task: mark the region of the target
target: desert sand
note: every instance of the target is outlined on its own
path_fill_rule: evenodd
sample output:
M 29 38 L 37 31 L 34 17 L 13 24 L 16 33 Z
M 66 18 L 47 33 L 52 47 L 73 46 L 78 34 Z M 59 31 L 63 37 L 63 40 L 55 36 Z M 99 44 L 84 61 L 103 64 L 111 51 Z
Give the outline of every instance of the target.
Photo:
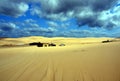
M 0 39 L 0 45 L 9 44 L 25 44 L 27 43 L 40 41 L 41 42 L 50 42 L 57 44 L 57 45 L 56 47 L 38 47 L 34 46 L 5 48 L 0 47 L 0 81 L 120 81 L 120 43 L 118 40 L 117 42 L 101 43 L 101 41 L 107 40 L 111 40 L 114 38 L 54 38 L 34 37 L 25 37 L 23 38 L 8 38 Z M 61 46 L 63 47 L 58 46 L 61 42 L 67 46 Z

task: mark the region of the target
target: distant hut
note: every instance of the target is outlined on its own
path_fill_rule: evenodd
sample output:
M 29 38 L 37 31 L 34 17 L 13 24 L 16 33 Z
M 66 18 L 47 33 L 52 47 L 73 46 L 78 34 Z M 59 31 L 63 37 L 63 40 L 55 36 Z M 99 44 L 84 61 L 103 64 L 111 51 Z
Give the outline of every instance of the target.
M 39 47 L 43 47 L 43 43 L 38 42 L 34 42 L 29 44 L 30 46 L 34 46 L 37 45 Z
M 56 44 L 50 43 L 42 43 L 38 42 L 34 42 L 29 44 L 30 46 L 34 46 L 37 45 L 39 47 L 47 47 L 52 46 L 56 46 Z
M 40 43 L 40 42 L 36 45 L 39 47 L 43 47 L 43 43 Z
M 112 42 L 112 40 L 105 40 L 107 41 L 102 41 L 102 43 L 105 43 Z

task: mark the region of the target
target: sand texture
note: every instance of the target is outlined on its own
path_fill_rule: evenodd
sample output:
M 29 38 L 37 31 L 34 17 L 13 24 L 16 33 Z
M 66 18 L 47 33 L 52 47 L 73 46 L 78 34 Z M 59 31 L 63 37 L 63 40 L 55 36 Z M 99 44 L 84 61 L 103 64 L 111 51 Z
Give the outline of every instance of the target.
M 105 43 L 101 43 L 102 40 L 110 39 L 112 38 L 55 38 L 29 37 L 27 38 L 23 38 L 13 39 L 9 38 L 3 39 L 0 40 L 0 44 L 7 44 L 14 43 L 12 44 L 22 43 L 26 43 L 35 41 L 50 42 L 56 43 L 58 45 L 62 43 L 66 44 L 66 46 L 61 46 L 63 47 L 58 46 L 54 47 L 38 47 L 34 46 L 22 47 L 2 48 L 0 48 L 0 81 L 120 81 L 120 43 L 119 41 L 115 42 Z

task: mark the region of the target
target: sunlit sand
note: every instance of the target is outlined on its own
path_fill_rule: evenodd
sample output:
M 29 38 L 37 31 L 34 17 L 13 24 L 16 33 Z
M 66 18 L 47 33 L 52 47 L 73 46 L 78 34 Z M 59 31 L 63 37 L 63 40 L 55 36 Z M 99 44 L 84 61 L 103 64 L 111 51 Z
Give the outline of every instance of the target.
M 34 42 L 53 43 L 57 45 L 58 46 L 53 47 L 43 47 L 31 46 L 11 47 L 0 47 L 0 81 L 120 81 L 120 44 L 119 40 L 114 42 L 102 43 L 102 41 L 109 40 L 113 40 L 113 38 L 54 38 L 34 37 L 26 37 L 22 38 L 8 38 L 0 39 L 0 45 L 10 45 L 8 44 L 16 45 L 20 45 L 24 44 L 28 45 L 29 43 Z M 59 46 L 61 44 L 65 44 L 65 46 Z

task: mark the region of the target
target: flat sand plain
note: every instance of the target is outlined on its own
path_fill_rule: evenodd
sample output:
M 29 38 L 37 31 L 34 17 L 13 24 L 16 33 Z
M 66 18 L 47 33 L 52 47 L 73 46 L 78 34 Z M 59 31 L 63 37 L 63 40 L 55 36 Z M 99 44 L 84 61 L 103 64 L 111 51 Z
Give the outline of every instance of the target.
M 0 81 L 120 81 L 120 43 L 119 41 L 115 42 L 103 43 L 100 42 L 109 39 L 113 39 L 111 38 L 54 38 L 34 37 L 25 37 L 23 38 L 19 38 L 15 39 L 11 38 L 0 39 L 0 45 L 9 44 L 27 43 L 39 41 L 42 42 L 50 42 L 54 43 L 58 45 L 62 43 L 66 45 L 66 46 L 59 47 L 61 46 L 51 47 L 35 47 L 37 46 L 20 47 L 0 48 Z

